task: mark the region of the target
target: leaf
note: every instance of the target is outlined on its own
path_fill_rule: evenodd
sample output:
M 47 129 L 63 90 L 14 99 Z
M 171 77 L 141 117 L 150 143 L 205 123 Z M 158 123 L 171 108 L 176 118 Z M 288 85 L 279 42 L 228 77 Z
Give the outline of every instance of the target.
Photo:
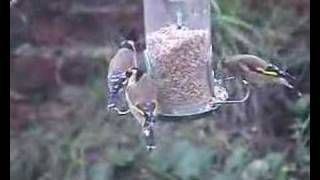
M 258 159 L 259 160 L 255 160 L 250 163 L 243 172 L 241 176 L 243 180 L 261 180 L 267 178 L 269 174 L 269 165 L 266 161 Z
M 280 153 L 271 153 L 269 154 L 264 158 L 268 163 L 270 167 L 271 172 L 278 172 L 281 168 L 283 164 L 285 159 L 284 160 L 284 155 Z
M 112 178 L 113 170 L 111 166 L 109 164 L 105 163 L 98 163 L 100 164 L 95 164 L 89 168 L 89 170 L 88 175 L 90 180 L 110 180 Z
M 184 157 L 177 163 L 177 167 L 175 169 L 175 174 L 176 174 L 183 179 L 189 179 L 193 177 L 200 177 L 201 173 L 209 169 L 211 164 L 211 159 L 213 155 L 209 150 L 201 148 L 195 148 L 191 146 L 187 149 L 185 149 Z
M 113 165 L 120 166 L 125 166 L 133 162 L 135 158 L 136 153 L 137 152 L 129 149 L 125 149 L 111 148 L 109 149 L 108 150 L 108 156 L 110 161 Z
M 308 113 L 310 106 L 310 95 L 305 95 L 301 97 L 291 108 L 292 111 L 298 116 L 306 116 L 306 113 Z
M 208 171 L 212 163 L 213 151 L 206 148 L 199 147 L 193 146 L 190 142 L 186 141 L 177 142 L 171 146 L 167 146 L 160 151 L 155 152 L 150 158 L 152 168 L 158 171 L 162 171 L 162 173 L 171 173 L 176 176 L 180 177 L 182 179 L 186 179 L 201 178 L 202 174 Z
M 221 174 L 220 174 L 214 177 L 212 180 L 239 180 L 239 176 L 237 174 L 223 173 Z
M 226 163 L 226 171 L 231 173 L 232 172 L 240 172 L 246 165 L 250 160 L 251 159 L 251 155 L 249 150 L 247 148 L 243 147 L 237 147 L 239 148 L 235 148 L 231 155 L 228 159 Z

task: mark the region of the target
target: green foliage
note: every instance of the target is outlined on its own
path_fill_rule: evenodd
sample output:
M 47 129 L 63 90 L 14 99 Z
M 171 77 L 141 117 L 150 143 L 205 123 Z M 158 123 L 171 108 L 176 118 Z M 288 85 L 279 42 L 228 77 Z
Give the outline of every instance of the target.
M 284 157 L 282 154 L 276 153 L 271 153 L 264 157 L 266 158 L 253 160 L 244 170 L 241 176 L 243 180 L 267 180 L 271 179 L 280 180 L 286 180 L 287 178 L 287 172 L 283 170 L 284 164 Z
M 102 163 L 98 164 L 94 164 L 93 166 L 89 167 L 89 171 L 88 175 L 90 180 L 110 180 L 112 177 L 113 170 L 111 166 L 107 163 Z
M 261 32 L 257 31 L 255 27 L 251 24 L 239 18 L 240 9 L 242 9 L 241 5 L 242 1 L 218 1 L 212 0 L 212 8 L 213 12 L 212 17 L 212 25 L 213 33 L 214 37 L 213 42 L 215 49 L 215 51 L 219 57 L 239 53 L 245 53 L 244 51 L 253 53 L 253 52 L 257 51 L 257 41 L 256 39 L 261 37 Z
M 240 180 L 238 179 L 245 180 L 286 180 L 288 176 L 288 172 L 287 167 L 285 163 L 285 154 L 271 152 L 263 158 L 258 158 L 254 156 L 254 151 L 250 150 L 245 146 L 240 144 L 240 145 L 235 146 L 225 162 L 223 170 L 216 174 L 213 179 L 218 180 Z
M 234 149 L 234 150 L 228 159 L 226 163 L 226 169 L 224 169 L 228 172 L 237 172 L 241 171 L 241 170 L 249 161 L 251 157 L 250 151 L 246 148 L 241 146 Z
M 111 163 L 115 166 L 119 166 L 121 167 L 131 165 L 131 163 L 133 163 L 138 152 L 132 149 L 121 149 L 113 147 L 110 147 L 108 150 L 108 156 Z
M 296 149 L 295 154 L 296 164 L 302 174 L 310 174 L 310 144 L 309 146 L 310 140 L 310 95 L 303 95 L 291 108 L 291 109 L 295 114 L 296 115 L 295 122 L 293 126 L 294 132 L 293 136 L 296 140 Z
M 239 178 L 241 175 L 241 173 L 248 163 L 252 160 L 253 156 L 252 153 L 247 147 L 240 144 L 241 145 L 236 145 L 233 149 L 231 153 L 226 160 L 223 166 L 223 168 L 221 172 L 217 172 L 213 179 L 222 180 L 234 180 L 239 179 Z
M 169 173 L 173 175 L 173 177 L 178 177 L 182 179 L 198 179 L 203 176 L 201 175 L 209 169 L 212 164 L 212 159 L 214 155 L 210 149 L 199 147 L 194 146 L 194 145 L 187 141 L 179 141 L 168 147 L 168 146 L 161 150 L 156 152 L 150 156 L 150 160 L 152 169 L 162 174 Z
M 296 116 L 295 121 L 293 128 L 295 132 L 293 136 L 297 141 L 298 144 L 302 144 L 302 146 L 308 145 L 306 144 L 309 143 L 310 139 L 310 95 L 303 95 L 291 108 L 291 109 Z

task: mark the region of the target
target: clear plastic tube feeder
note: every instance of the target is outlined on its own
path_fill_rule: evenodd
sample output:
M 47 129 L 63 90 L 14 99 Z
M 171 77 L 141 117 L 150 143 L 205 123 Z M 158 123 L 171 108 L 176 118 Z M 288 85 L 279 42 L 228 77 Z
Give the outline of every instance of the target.
M 212 110 L 212 97 L 214 97 L 213 83 L 212 58 L 210 14 L 210 1 L 206 0 L 144 0 L 144 17 L 146 40 L 145 61 L 148 73 L 157 81 L 159 90 L 158 98 L 160 114 L 166 116 L 185 116 L 201 114 Z

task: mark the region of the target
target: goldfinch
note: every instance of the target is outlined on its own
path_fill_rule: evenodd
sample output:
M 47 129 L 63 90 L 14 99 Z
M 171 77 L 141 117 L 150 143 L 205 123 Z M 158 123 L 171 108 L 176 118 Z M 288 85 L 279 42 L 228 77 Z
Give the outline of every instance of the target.
M 134 45 L 133 41 L 124 41 L 120 44 L 120 48 L 111 60 L 109 64 L 109 66 L 107 78 L 107 85 L 109 90 L 108 97 L 107 107 L 108 109 L 112 109 L 112 108 L 117 110 L 119 114 L 124 114 L 128 113 L 128 110 L 122 111 L 118 109 L 117 105 L 121 99 L 124 95 L 123 90 L 124 85 L 127 83 L 128 76 L 126 74 L 127 70 L 134 67 L 136 63 L 136 54 Z
M 156 117 L 158 113 L 158 103 L 157 98 L 158 90 L 156 84 L 152 78 L 146 73 L 137 68 L 133 68 L 126 73 L 130 76 L 125 90 L 126 99 L 129 106 L 130 110 L 133 115 L 137 120 L 142 127 L 144 135 L 146 139 L 146 146 L 148 150 L 156 149 L 154 138 L 154 133 L 153 129 Z
M 221 64 L 223 70 L 226 70 L 233 75 L 241 77 L 244 80 L 248 81 L 249 84 L 260 86 L 266 84 L 281 84 L 291 89 L 295 88 L 288 82 L 287 78 L 296 79 L 287 72 L 282 70 L 276 66 L 265 61 L 257 56 L 245 54 L 241 54 L 227 57 L 222 60 Z

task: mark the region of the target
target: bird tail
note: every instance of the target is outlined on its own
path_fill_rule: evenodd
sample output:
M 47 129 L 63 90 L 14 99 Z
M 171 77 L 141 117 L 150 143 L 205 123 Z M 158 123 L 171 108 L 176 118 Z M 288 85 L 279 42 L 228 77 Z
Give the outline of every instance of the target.
M 156 104 L 154 103 L 145 103 L 143 109 L 144 110 L 145 122 L 144 127 L 152 127 L 154 125 L 155 121 L 154 113 L 156 109 Z
M 144 134 L 146 146 L 146 149 L 149 151 L 151 151 L 156 148 L 156 145 L 154 136 L 154 132 L 152 127 L 148 127 L 144 129 Z
M 109 96 L 107 100 L 107 107 L 108 109 L 115 108 L 119 97 L 118 94 L 119 93 L 111 92 L 110 91 Z
M 115 73 L 113 74 L 109 77 L 108 78 L 107 87 L 108 85 L 109 93 L 107 107 L 110 109 L 115 107 L 117 102 L 119 98 L 119 92 L 123 86 L 124 81 L 125 83 L 126 78 L 125 74 L 120 72 L 119 73 Z
M 144 127 L 144 132 L 146 143 L 146 148 L 149 150 L 155 149 L 156 148 L 153 129 L 154 128 L 155 118 L 154 113 L 156 109 L 156 104 L 154 103 L 147 103 L 145 104 L 144 105 L 145 120 Z

